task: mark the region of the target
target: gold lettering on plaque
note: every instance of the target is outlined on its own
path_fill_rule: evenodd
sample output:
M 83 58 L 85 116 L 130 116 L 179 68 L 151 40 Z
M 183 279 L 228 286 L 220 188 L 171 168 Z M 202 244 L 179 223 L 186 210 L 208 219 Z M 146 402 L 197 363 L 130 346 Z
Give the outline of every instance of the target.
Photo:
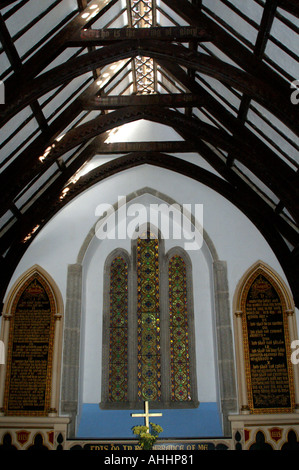
M 16 296 L 12 307 L 12 311 L 8 347 L 7 371 L 5 391 L 5 410 L 7 415 L 43 416 L 48 414 L 50 404 L 52 363 L 54 332 L 54 325 L 55 303 L 53 295 L 47 283 L 38 273 L 34 273 L 20 289 Z
M 290 362 L 290 349 L 287 317 L 283 298 L 278 287 L 267 273 L 260 269 L 251 276 L 247 282 L 242 297 L 242 311 L 246 313 L 242 317 L 245 365 L 248 394 L 248 401 L 250 410 L 255 413 L 292 412 L 294 408 L 294 396 L 292 368 Z

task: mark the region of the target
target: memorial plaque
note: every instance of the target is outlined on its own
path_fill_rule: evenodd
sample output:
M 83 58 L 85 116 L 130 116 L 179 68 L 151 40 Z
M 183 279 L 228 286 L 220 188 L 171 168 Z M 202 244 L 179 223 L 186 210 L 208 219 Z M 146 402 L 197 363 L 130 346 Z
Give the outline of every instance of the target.
M 12 312 L 8 350 L 7 373 L 5 392 L 5 410 L 7 415 L 20 415 L 43 416 L 48 414 L 50 404 L 52 357 L 54 333 L 54 318 L 55 304 L 53 296 L 46 282 L 37 273 L 28 279 L 17 295 L 12 308 Z
M 288 328 L 288 322 L 282 297 L 271 279 L 264 271 L 259 271 L 248 281 L 242 299 L 244 347 L 249 406 L 252 412 L 258 413 L 281 412 L 292 412 L 294 408 L 293 377 L 290 361 L 290 352 Z

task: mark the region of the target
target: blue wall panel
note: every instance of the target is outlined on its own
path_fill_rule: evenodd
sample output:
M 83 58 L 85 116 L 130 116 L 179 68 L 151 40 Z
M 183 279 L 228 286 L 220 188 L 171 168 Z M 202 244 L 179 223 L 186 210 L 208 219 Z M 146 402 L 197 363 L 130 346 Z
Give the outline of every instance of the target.
M 150 411 L 162 412 L 163 416 L 159 417 L 150 418 L 151 421 L 162 426 L 163 432 L 160 437 L 163 438 L 197 438 L 220 437 L 223 435 L 221 426 L 221 422 L 218 410 L 217 403 L 201 403 L 197 409 L 181 410 L 150 410 Z M 96 438 L 109 439 L 134 438 L 132 431 L 132 426 L 144 424 L 144 418 L 131 418 L 131 412 L 138 413 L 143 410 L 123 410 L 119 411 L 105 410 L 101 410 L 98 404 L 83 404 L 80 423 L 76 438 Z

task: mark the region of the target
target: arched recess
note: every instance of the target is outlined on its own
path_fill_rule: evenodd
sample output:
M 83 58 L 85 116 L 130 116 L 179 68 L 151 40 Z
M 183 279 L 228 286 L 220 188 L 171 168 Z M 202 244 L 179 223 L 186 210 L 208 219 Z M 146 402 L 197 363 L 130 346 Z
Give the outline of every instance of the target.
M 234 327 L 236 350 L 239 407 L 242 414 L 256 413 L 299 412 L 299 381 L 298 368 L 291 363 L 291 351 L 290 346 L 293 340 L 297 339 L 297 330 L 293 298 L 286 284 L 272 268 L 261 261 L 257 261 L 244 275 L 237 286 L 233 302 L 234 316 Z M 271 380 L 272 370 L 281 374 L 280 381 L 283 385 L 275 392 Z M 283 387 L 285 393 L 271 404 L 271 398 L 267 383 L 272 387 L 272 395 L 278 397 Z M 260 373 L 266 378 L 263 383 Z M 263 405 L 268 400 L 269 404 Z
M 72 418 L 68 430 L 70 438 L 76 436 L 77 419 L 80 411 L 80 358 L 82 317 L 84 313 L 84 296 L 83 269 L 84 259 L 88 254 L 88 250 L 96 236 L 96 232 L 103 217 L 100 217 L 98 221 L 91 227 L 78 253 L 77 262 L 68 266 L 67 293 L 65 316 L 63 369 L 62 374 L 62 387 L 61 410 Z M 219 393 L 218 403 L 222 419 L 224 435 L 230 435 L 231 429 L 228 418 L 229 414 L 236 412 L 237 405 L 234 358 L 228 282 L 226 261 L 220 260 L 215 247 L 207 232 L 203 228 L 203 244 L 202 248 L 206 257 L 210 259 L 211 271 L 214 293 L 214 315 L 213 322 L 216 351 L 217 378 Z M 149 187 L 145 187 L 126 196 L 126 203 L 128 204 L 140 196 L 148 194 L 169 205 L 183 206 L 166 195 Z M 190 221 L 194 231 L 198 226 L 193 214 L 189 214 Z M 116 212 L 119 207 L 119 201 L 112 206 Z
M 35 416 L 57 416 L 59 412 L 59 401 L 61 366 L 63 318 L 64 308 L 62 296 L 58 287 L 52 277 L 40 266 L 34 265 L 23 274 L 15 283 L 8 294 L 4 305 L 1 337 L 5 345 L 6 364 L 0 370 L 0 411 L 2 415 Z M 24 388 L 30 396 L 30 389 L 25 386 L 26 382 L 33 381 L 33 397 L 26 406 L 21 406 L 18 410 L 14 406 L 14 400 L 10 400 L 10 393 L 19 393 L 18 388 Z M 17 373 L 21 376 L 22 383 L 14 383 L 13 372 L 13 350 L 19 351 L 19 359 L 23 365 L 22 370 Z M 34 355 L 34 359 L 38 364 L 37 369 L 30 372 L 25 366 L 26 362 L 30 363 L 30 355 Z M 34 373 L 38 375 L 38 379 L 35 384 Z M 34 369 L 35 365 L 31 364 L 29 368 Z M 18 400 L 22 402 L 22 397 L 17 396 Z M 40 399 L 42 405 L 37 404 Z M 41 386 L 42 392 L 37 389 Z

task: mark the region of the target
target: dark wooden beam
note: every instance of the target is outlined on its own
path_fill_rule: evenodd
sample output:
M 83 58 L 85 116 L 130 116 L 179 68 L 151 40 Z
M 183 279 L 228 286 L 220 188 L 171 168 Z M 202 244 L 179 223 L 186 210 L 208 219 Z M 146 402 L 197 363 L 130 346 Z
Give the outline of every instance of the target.
M 79 30 L 80 30 L 89 24 L 88 18 L 84 18 L 84 14 L 93 14 L 88 5 L 85 10 L 81 12 L 44 45 L 30 58 L 24 63 L 20 72 L 21 76 L 22 82 L 28 82 L 50 64 L 66 47 L 67 40 L 75 34 Z M 105 14 L 118 0 L 110 0 L 107 2 L 104 0 L 94 0 L 93 3 L 99 6 L 99 13 Z M 20 76 L 13 76 L 8 78 L 6 82 L 6 88 L 13 91 L 18 89 L 20 85 Z
M 36 201 L 30 208 L 1 239 L 1 252 L 4 252 L 16 241 L 23 243 L 27 241 L 26 237 L 32 233 L 32 229 L 37 225 L 42 225 L 44 221 L 51 217 L 67 203 L 68 203 L 85 189 L 120 171 L 144 164 L 149 163 L 179 172 L 193 179 L 197 179 L 196 175 L 201 175 L 200 181 L 223 195 L 232 201 L 232 193 L 235 193 L 234 203 L 249 205 L 248 196 L 246 197 L 246 201 L 240 197 L 241 191 L 220 177 L 198 166 L 178 158 L 174 158 L 167 154 L 154 152 L 134 152 L 124 157 L 120 157 L 102 165 L 83 176 L 74 184 L 68 181 L 84 162 L 91 159 L 96 150 L 95 142 L 93 142 L 81 153 L 68 169 L 57 178 L 52 184 Z M 63 195 L 63 189 L 67 187 L 70 190 Z
M 254 54 L 258 59 L 262 60 L 269 36 L 270 32 L 274 19 L 277 7 L 278 0 L 267 0 L 264 9 L 262 18 L 254 49 Z M 240 105 L 238 113 L 238 120 L 244 125 L 246 120 L 251 101 L 251 99 L 247 94 L 243 94 Z M 227 159 L 227 163 L 230 167 L 234 161 L 234 157 L 230 154 Z
M 298 190 L 298 175 L 286 164 L 266 145 L 236 118 L 198 83 L 188 77 L 187 73 L 178 65 L 165 61 L 159 61 L 160 65 L 178 81 L 191 92 L 202 96 L 206 103 L 205 107 L 210 113 L 213 116 L 222 123 L 222 125 L 230 131 L 239 144 L 236 143 L 235 150 L 231 153 L 243 164 L 276 194 L 278 198 L 283 200 L 294 219 L 299 223 Z
M 111 95 L 100 97 L 95 97 L 89 100 L 84 103 L 84 109 L 88 109 L 92 110 L 99 109 L 115 109 L 127 106 L 154 106 L 158 105 L 162 107 L 170 107 L 181 108 L 186 107 L 201 106 L 203 103 L 201 96 L 193 94 L 183 94 L 180 93 L 176 94 L 162 94 L 140 95 L 127 95 L 123 96 L 117 95 Z
M 79 11 L 82 11 L 80 12 L 84 11 L 85 8 L 87 8 L 88 4 L 87 0 L 77 0 L 78 7 Z
M 141 119 L 147 119 L 167 125 L 171 125 L 179 130 L 180 126 L 186 127 L 186 132 L 190 130 L 198 136 L 228 151 L 232 149 L 232 141 L 229 135 L 224 131 L 217 129 L 213 126 L 203 123 L 196 119 L 188 118 L 181 113 L 164 108 L 156 107 L 135 107 L 121 108 L 117 110 L 98 117 L 72 129 L 58 142 L 54 142 L 47 152 L 45 158 L 41 158 L 35 153 L 34 158 L 29 155 L 30 161 L 20 160 L 14 165 L 14 161 L 0 177 L 0 184 L 3 196 L 0 209 L 0 213 L 4 213 L 9 206 L 11 200 L 36 176 L 47 169 L 61 156 L 78 145 L 82 144 L 102 133 L 118 126 Z
M 277 229 L 282 235 L 293 247 L 299 242 L 299 233 L 283 218 L 278 215 L 271 205 L 269 205 L 255 189 L 234 170 L 230 173 L 225 172 L 220 169 L 219 173 L 222 174 L 227 175 L 227 179 L 240 193 L 244 199 L 243 202 L 250 201 L 251 207 L 256 207 L 257 212 L 267 218 L 271 224 L 273 228 Z M 207 145 L 205 144 L 201 146 L 201 156 L 205 158 L 208 161 L 213 161 L 215 159 L 214 151 Z
M 130 122 L 134 122 L 141 119 L 145 119 L 163 124 L 169 125 L 176 129 L 184 128 L 191 133 L 227 150 L 232 144 L 232 140 L 229 134 L 223 130 L 202 122 L 195 118 L 188 118 L 181 113 L 165 108 L 161 109 L 159 106 L 148 107 L 131 107 L 121 108 L 105 115 L 101 115 L 71 130 L 65 135 L 63 139 L 56 143 L 51 150 L 44 163 L 48 165 L 73 148 L 106 131 Z M 34 171 L 34 166 L 29 172 L 31 177 Z
M 198 147 L 195 143 L 188 141 L 181 140 L 183 141 L 161 141 L 139 142 L 123 142 L 103 143 L 96 146 L 96 152 L 98 155 L 105 154 L 117 154 L 137 152 L 156 152 L 179 153 L 183 153 L 198 152 Z
M 204 13 L 197 6 L 193 5 L 187 0 L 163 0 L 166 5 L 172 9 L 188 23 L 193 26 L 199 26 L 207 30 L 211 35 L 212 39 L 212 43 L 228 56 L 244 70 L 248 72 L 252 75 L 263 79 L 277 89 L 278 94 L 288 92 L 289 84 L 274 71 L 263 62 L 262 62 L 235 38 Z
M 20 74 L 22 67 L 22 62 L 12 39 L 10 35 L 5 22 L 1 14 L 0 15 L 0 40 L 9 60 L 14 71 L 16 75 Z M 41 107 L 37 101 L 31 103 L 31 108 L 36 119 L 42 131 L 43 131 L 48 127 L 47 122 L 43 113 Z
M 55 144 L 55 140 L 64 130 L 68 123 L 73 121 L 83 110 L 83 104 L 92 98 L 97 93 L 102 93 L 106 86 L 123 71 L 127 64 L 111 71 L 111 77 L 106 79 L 104 85 L 98 85 L 97 81 L 92 83 L 52 122 L 45 131 L 16 158 L 11 163 L 3 172 L 0 176 L 0 181 L 5 182 L 7 190 L 7 198 L 3 197 L 3 204 L 0 205 L 0 213 L 4 213 L 8 206 L 5 201 L 14 198 L 23 188 L 22 182 L 19 179 L 18 175 L 25 173 L 29 174 L 31 166 L 36 164 L 49 146 Z M 38 175 L 43 173 L 48 169 L 47 165 L 41 165 Z
M 195 86 L 197 94 L 202 94 L 207 100 L 207 106 L 217 118 L 223 120 L 225 125 L 234 131 L 234 138 L 230 137 L 226 132 L 204 123 L 196 119 L 191 119 L 178 112 L 171 111 L 167 108 L 151 107 L 139 107 L 123 108 L 99 117 L 68 132 L 63 139 L 55 144 L 43 162 L 36 157 L 30 166 L 24 167 L 22 172 L 13 173 L 18 185 L 14 184 L 4 176 L 0 180 L 4 198 L 2 206 L 3 211 L 5 209 L 5 199 L 7 205 L 12 197 L 17 195 L 21 187 L 25 186 L 34 176 L 43 171 L 63 154 L 75 147 L 103 132 L 128 122 L 132 122 L 139 119 L 148 119 L 169 125 L 180 131 L 184 131 L 186 138 L 191 139 L 197 138 L 205 140 L 217 147 L 222 148 L 226 151 L 231 152 L 266 184 L 282 199 L 290 212 L 297 221 L 298 217 L 297 199 L 293 196 L 298 193 L 297 176 L 282 160 L 262 144 L 229 113 L 223 110 L 221 105 L 211 99 L 201 87 L 191 80 Z M 170 70 L 178 76 L 178 72 L 183 70 L 172 64 Z M 180 81 L 185 81 L 182 77 L 186 76 L 181 71 Z M 186 85 L 190 79 L 187 77 Z M 262 153 L 263 159 L 259 158 Z M 11 171 L 11 167 L 6 171 Z
M 15 3 L 19 0 L 1 0 L 0 3 L 0 9 L 4 8 L 10 5 L 11 4 Z
M 35 101 L 30 105 L 33 112 L 34 116 L 38 123 L 40 128 L 42 131 L 46 131 L 48 127 L 48 124 L 47 119 L 46 119 L 42 110 L 42 108 L 38 101 Z
M 297 0 L 279 0 L 279 2 L 278 6 L 283 9 L 290 13 L 299 18 L 299 5 Z
M 202 7 L 202 0 L 192 0 L 192 4 L 200 8 Z
M 0 41 L 5 52 L 11 64 L 14 71 L 18 73 L 22 65 L 22 63 L 19 56 L 15 46 L 12 40 L 5 22 L 3 19 L 2 15 L 0 13 Z
M 18 220 L 18 225 L 13 226 L 1 237 L 0 246 L 1 253 L 12 244 L 14 240 L 21 236 L 21 241 L 31 232 L 34 227 L 42 222 L 50 205 L 54 202 L 59 205 L 62 190 L 74 174 L 79 170 L 82 165 L 90 160 L 94 156 L 95 150 L 95 142 L 91 142 L 87 147 L 80 152 L 74 160 L 35 201 L 30 207 Z
M 55 139 L 62 133 L 68 123 L 72 121 L 83 111 L 82 102 L 91 98 L 99 90 L 99 86 L 94 81 L 87 89 L 64 110 L 48 127 L 45 132 L 40 135 L 16 158 L 12 162 L 0 175 L 0 182 L 3 186 L 3 196 L 0 207 L 0 214 L 3 214 L 9 207 L 9 202 L 13 200 L 24 187 L 22 175 L 26 175 L 27 185 L 37 175 L 47 170 L 47 164 L 43 165 L 39 158 L 42 157 L 48 147 L 55 143 Z M 31 179 L 31 167 L 35 168 L 39 165 L 39 172 L 34 171 Z
M 2 123 L 7 122 L 8 118 L 12 116 L 16 110 L 22 109 L 32 101 L 60 85 L 72 79 L 97 67 L 102 67 L 111 63 L 128 57 L 149 56 L 157 60 L 167 60 L 201 72 L 221 81 L 250 96 L 279 118 L 296 133 L 298 133 L 299 110 L 290 101 L 288 88 L 287 95 L 279 93 L 268 81 L 249 74 L 216 58 L 192 51 L 181 45 L 168 44 L 160 41 L 145 40 L 141 42 L 129 40 L 114 45 L 110 45 L 80 56 L 43 74 L 21 87 L 18 95 L 15 99 L 15 90 L 7 90 L 8 103 L 2 114 Z
M 188 26 L 182 27 L 164 27 L 142 28 L 126 28 L 88 29 L 83 29 L 77 32 L 67 41 L 67 45 L 81 47 L 105 45 L 124 40 L 132 39 L 136 40 L 157 39 L 162 41 L 179 42 L 185 42 L 196 39 L 199 42 L 209 41 L 212 39 L 203 28 Z
M 259 31 L 258 34 L 254 49 L 254 53 L 257 58 L 262 59 L 267 43 L 270 33 L 271 28 L 274 20 L 278 2 L 280 0 L 267 0 L 265 5 Z
M 51 217 L 55 213 L 63 206 L 61 197 L 64 186 L 73 175 L 84 163 L 92 158 L 94 154 L 93 142 L 90 145 L 83 150 L 71 164 L 42 194 L 32 205 L 27 212 L 20 217 L 17 223 L 12 226 L 1 238 L 0 243 L 0 252 L 3 253 L 3 248 L 5 251 L 5 246 L 9 247 L 13 247 L 7 258 L 2 259 L 2 264 L 1 269 L 6 268 L 1 272 L 0 291 L 4 296 L 5 284 L 12 274 L 18 262 L 34 238 L 34 229 L 38 226 L 43 226 Z M 32 232 L 32 238 L 29 236 Z

